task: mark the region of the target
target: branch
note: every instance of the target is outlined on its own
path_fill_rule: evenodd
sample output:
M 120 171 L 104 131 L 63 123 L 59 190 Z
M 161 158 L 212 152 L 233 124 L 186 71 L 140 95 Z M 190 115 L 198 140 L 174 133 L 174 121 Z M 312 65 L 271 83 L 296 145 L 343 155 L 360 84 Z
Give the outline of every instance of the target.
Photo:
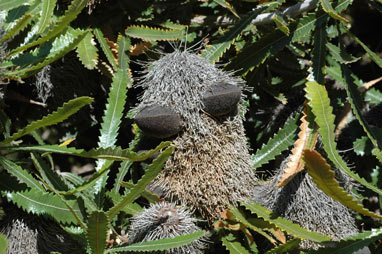
M 283 11 L 278 11 L 270 13 L 266 13 L 258 15 L 251 23 L 254 25 L 260 25 L 269 23 L 273 22 L 272 17 L 276 15 L 292 17 L 296 16 L 304 12 L 314 9 L 318 2 L 318 0 L 306 0 L 304 1 L 296 4 L 287 8 Z

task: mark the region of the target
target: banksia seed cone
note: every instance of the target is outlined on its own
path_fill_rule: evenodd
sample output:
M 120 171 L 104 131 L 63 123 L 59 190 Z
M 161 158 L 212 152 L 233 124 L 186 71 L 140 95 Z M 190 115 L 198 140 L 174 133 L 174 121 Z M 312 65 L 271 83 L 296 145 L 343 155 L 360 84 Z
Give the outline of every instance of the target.
M 330 236 L 335 240 L 339 240 L 357 234 L 358 232 L 352 212 L 346 207 L 340 203 L 334 200 L 317 187 L 310 176 L 304 170 L 298 174 L 287 184 L 283 187 L 279 188 L 277 186 L 283 174 L 289 158 L 287 158 L 282 164 L 280 168 L 272 178 L 266 184 L 256 187 L 256 194 L 254 200 L 259 203 L 265 206 L 269 209 L 285 218 L 297 223 L 301 226 L 308 230 L 318 232 Z M 351 189 L 352 183 L 348 176 L 337 170 L 337 179 L 343 186 L 347 190 Z M 309 241 L 302 241 L 301 248 L 306 249 L 317 249 L 320 245 L 314 243 Z
M 195 223 L 196 219 L 192 218 L 190 212 L 183 206 L 177 206 L 173 203 L 161 202 L 160 203 L 152 204 L 149 208 L 145 209 L 140 213 L 132 218 L 132 222 L 128 234 L 129 243 L 142 242 L 167 238 L 172 238 L 177 236 L 189 234 L 201 230 Z M 165 253 L 170 254 L 201 254 L 206 247 L 206 243 L 201 240 L 197 240 L 190 244 L 172 249 L 166 250 Z
M 53 221 L 14 210 L 10 210 L 0 223 L 0 233 L 4 234 L 8 240 L 9 244 L 7 254 L 47 254 L 53 252 L 58 252 L 64 254 L 74 254 L 80 248 L 74 240 L 58 225 Z
M 139 83 L 145 90 L 137 109 L 137 123 L 139 127 L 142 122 L 153 123 L 151 127 L 146 125 L 141 127 L 149 131 L 148 136 L 155 136 L 157 126 L 164 122 L 163 115 L 171 115 L 167 123 L 173 123 L 173 127 L 169 127 L 167 131 L 160 130 L 158 137 L 175 135 L 173 142 L 176 148 L 159 175 L 153 182 L 152 187 L 163 190 L 165 198 L 176 200 L 195 208 L 210 222 L 217 218 L 227 205 L 238 200 L 244 200 L 251 196 L 251 191 L 256 180 L 252 167 L 242 121 L 244 109 L 241 105 L 242 98 L 243 81 L 217 68 L 201 56 L 185 51 L 176 50 L 151 63 L 146 73 Z M 154 114 L 150 117 L 147 109 L 161 107 L 165 108 L 163 114 Z M 179 115 L 182 121 L 178 121 L 175 115 Z

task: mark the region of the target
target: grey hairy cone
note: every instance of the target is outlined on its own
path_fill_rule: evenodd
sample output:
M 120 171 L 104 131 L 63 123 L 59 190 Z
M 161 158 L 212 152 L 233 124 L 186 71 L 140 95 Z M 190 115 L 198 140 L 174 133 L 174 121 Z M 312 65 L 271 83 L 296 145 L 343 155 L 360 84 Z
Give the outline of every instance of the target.
M 281 166 L 273 177 L 269 181 L 262 185 L 256 186 L 256 194 L 254 200 L 263 205 L 272 211 L 298 224 L 308 230 L 318 232 L 330 236 L 335 240 L 339 240 L 357 234 L 358 232 L 352 212 L 346 207 L 340 203 L 334 200 L 317 187 L 310 176 L 304 170 L 297 175 L 284 187 L 278 188 L 277 185 L 282 176 L 284 168 L 288 162 L 288 158 L 283 161 Z M 336 177 L 342 186 L 347 190 L 351 189 L 352 183 L 348 176 L 337 170 Z M 317 249 L 321 245 L 305 240 L 299 246 L 304 249 Z M 359 253 L 370 253 L 368 252 L 356 252 Z
M 128 234 L 129 243 L 150 241 L 168 238 L 172 238 L 177 236 L 189 234 L 201 230 L 196 224 L 196 219 L 191 217 L 191 212 L 186 209 L 185 206 L 177 206 L 175 203 L 161 202 L 159 203 L 153 204 L 132 218 L 132 222 L 129 229 Z M 202 238 L 195 241 L 188 245 L 183 246 L 167 250 L 163 253 L 172 254 L 203 254 L 206 247 L 205 239 Z
M 165 197 L 171 200 L 177 200 L 196 209 L 210 222 L 219 217 L 221 212 L 225 209 L 226 205 L 237 201 L 249 198 L 256 179 L 253 170 L 242 121 L 243 109 L 239 103 L 240 114 L 230 117 L 215 117 L 203 111 L 203 97 L 209 88 L 222 84 L 230 84 L 243 90 L 244 82 L 230 74 L 218 69 L 201 56 L 185 51 L 176 50 L 172 53 L 163 55 L 160 59 L 151 63 L 148 67 L 148 71 L 138 84 L 146 89 L 137 108 L 138 113 L 149 106 L 155 105 L 170 108 L 181 116 L 183 123 L 183 128 L 173 141 L 176 149 L 166 163 L 162 171 L 152 184 L 152 188 L 160 189 L 165 193 Z
M 6 254 L 48 254 L 52 252 L 58 252 L 64 254 L 72 254 L 81 249 L 71 237 L 54 222 L 43 218 L 16 211 L 12 211 L 7 213 L 6 217 L 0 223 L 0 232 L 4 234 L 7 238 L 9 243 L 9 247 Z

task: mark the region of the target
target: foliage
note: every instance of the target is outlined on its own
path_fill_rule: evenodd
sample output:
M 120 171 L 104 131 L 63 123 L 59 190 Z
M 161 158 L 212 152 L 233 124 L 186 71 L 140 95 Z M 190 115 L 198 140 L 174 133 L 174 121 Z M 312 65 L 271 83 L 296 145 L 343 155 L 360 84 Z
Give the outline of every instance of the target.
M 380 218 L 382 190 L 381 170 L 382 154 L 382 140 L 380 71 L 382 66 L 381 53 L 378 49 L 379 33 L 373 32 L 369 39 L 362 30 L 373 26 L 363 21 L 369 14 L 381 21 L 382 1 L 369 1 L 370 7 L 351 0 L 262 1 L 250 0 L 179 1 L 169 0 L 118 1 L 54 0 L 2 0 L 0 5 L 0 128 L 2 135 L 0 142 L 0 194 L 4 208 L 15 206 L 33 216 L 49 216 L 67 231 L 71 228 L 72 235 L 82 247 L 82 253 L 155 252 L 180 247 L 205 236 L 207 232 L 201 231 L 173 238 L 127 245 L 124 234 L 129 226 L 129 218 L 160 198 L 148 188 L 174 150 L 171 141 L 162 140 L 148 149 L 141 149 L 140 143 L 144 140 L 138 127 L 131 122 L 141 93 L 140 88 L 133 88 L 133 77 L 139 79 L 147 66 L 143 64 L 177 48 L 194 51 L 245 80 L 247 84 L 245 91 L 247 112 L 244 116 L 249 145 L 253 152 L 252 161 L 261 185 L 280 167 L 285 157 L 291 155 L 276 189 L 286 185 L 297 175 L 306 172 L 324 193 L 354 211 L 357 224 L 366 228 L 358 234 L 336 242 L 329 236 L 305 229 L 295 221 L 289 221 L 253 201 L 240 202 L 238 207 L 229 206 L 214 225 L 214 236 L 211 249 L 220 253 L 299 253 L 302 240 L 328 244 L 311 253 L 349 253 L 367 246 L 373 254 L 382 250 L 380 221 L 371 217 Z M 337 176 L 340 171 L 360 185 L 348 193 Z M 48 86 L 54 91 L 47 102 L 40 103 L 35 91 L 45 93 Z M 0 233 L 0 253 L 5 252 L 6 240 Z M 44 88 L 38 86 L 38 82 L 46 84 Z M 87 173 L 86 165 L 92 165 Z

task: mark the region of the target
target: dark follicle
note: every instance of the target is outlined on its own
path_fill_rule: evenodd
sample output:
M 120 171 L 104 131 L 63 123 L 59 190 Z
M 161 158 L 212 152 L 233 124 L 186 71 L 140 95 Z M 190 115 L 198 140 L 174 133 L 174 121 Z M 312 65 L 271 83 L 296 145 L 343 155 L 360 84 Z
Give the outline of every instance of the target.
M 204 105 L 204 110 L 208 113 L 214 116 L 221 116 L 229 114 L 232 112 L 237 111 L 237 106 L 240 100 L 241 96 L 241 89 L 234 85 L 227 83 L 223 83 L 218 85 L 215 85 L 207 89 L 203 96 L 202 100 Z
M 170 137 L 176 134 L 180 131 L 182 126 L 181 123 L 181 119 L 180 115 L 176 113 L 172 110 L 170 108 L 157 105 L 152 105 L 141 110 L 135 117 L 135 121 L 139 127 L 146 135 L 158 138 L 165 138 Z

